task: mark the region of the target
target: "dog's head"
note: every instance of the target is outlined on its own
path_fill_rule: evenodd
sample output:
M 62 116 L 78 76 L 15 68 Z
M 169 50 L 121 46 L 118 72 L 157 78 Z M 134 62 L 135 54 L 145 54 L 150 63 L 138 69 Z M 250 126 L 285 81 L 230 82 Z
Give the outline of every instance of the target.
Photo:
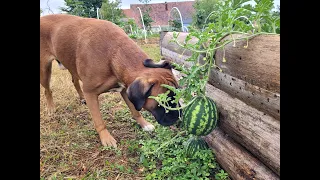
M 157 96 L 158 94 L 165 93 L 168 89 L 161 86 L 161 84 L 166 84 L 171 86 L 178 87 L 177 83 L 172 72 L 170 63 L 167 61 L 161 62 L 163 63 L 155 64 L 152 60 L 148 59 L 144 61 L 144 67 L 155 68 L 150 71 L 145 73 L 141 76 L 136 78 L 130 85 L 127 90 L 128 97 L 135 107 L 135 109 L 139 111 L 143 108 L 147 110 L 153 114 L 158 123 L 164 126 L 169 126 L 173 124 L 178 120 L 179 116 L 182 112 L 177 110 L 175 111 L 170 111 L 166 113 L 164 108 L 158 105 L 157 101 L 156 101 L 147 97 L 152 96 Z M 171 90 L 168 96 L 173 100 L 174 93 Z M 174 103 L 169 102 L 170 107 L 176 107 L 177 104 L 172 104 Z M 180 106 L 180 104 L 177 105 Z

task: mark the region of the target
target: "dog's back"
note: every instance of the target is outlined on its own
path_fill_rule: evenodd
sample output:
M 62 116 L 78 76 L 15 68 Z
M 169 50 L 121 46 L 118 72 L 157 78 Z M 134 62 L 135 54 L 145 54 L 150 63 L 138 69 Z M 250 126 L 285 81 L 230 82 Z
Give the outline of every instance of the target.
M 149 58 L 134 41 L 128 37 L 126 33 L 118 26 L 108 21 L 62 14 L 57 15 L 48 15 L 40 18 L 40 51 L 46 53 L 42 56 L 48 56 L 50 53 L 50 57 L 46 57 L 41 59 L 58 59 L 71 73 L 76 74 L 82 73 L 86 75 L 85 68 L 91 64 L 95 64 L 96 71 L 106 71 L 105 66 L 101 69 L 98 68 L 105 64 L 117 64 L 112 62 L 120 58 L 122 59 L 123 63 L 130 63 L 130 66 L 138 66 L 143 69 L 142 61 Z M 121 69 L 110 66 L 116 71 Z

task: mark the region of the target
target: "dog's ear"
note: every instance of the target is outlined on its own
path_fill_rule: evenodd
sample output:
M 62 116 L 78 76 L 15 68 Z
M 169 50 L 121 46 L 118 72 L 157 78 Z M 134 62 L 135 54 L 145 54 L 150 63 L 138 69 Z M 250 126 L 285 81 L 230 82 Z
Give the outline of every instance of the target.
M 150 96 L 151 92 L 152 89 L 155 84 L 147 81 L 145 81 L 142 79 L 135 79 L 128 88 L 127 91 L 128 97 L 135 107 L 136 110 L 139 111 L 141 110 L 147 98 Z
M 154 63 L 153 60 L 149 59 L 145 59 L 143 63 L 145 67 L 156 68 L 161 68 L 172 69 L 172 67 L 170 63 L 170 62 L 165 60 L 159 63 Z

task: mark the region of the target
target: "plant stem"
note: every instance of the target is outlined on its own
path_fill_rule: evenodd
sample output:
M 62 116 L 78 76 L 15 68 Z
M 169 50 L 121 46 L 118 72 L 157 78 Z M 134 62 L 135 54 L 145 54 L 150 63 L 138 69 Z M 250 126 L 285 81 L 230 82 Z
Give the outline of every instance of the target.
M 158 101 L 157 97 L 153 96 L 151 96 L 147 97 L 155 100 L 159 103 L 159 105 L 165 108 L 166 109 L 174 111 L 174 110 L 178 110 L 183 109 L 191 104 L 195 99 L 192 99 L 187 105 L 176 108 L 174 108 L 167 106 L 163 103 L 159 101 Z
M 207 51 L 214 50 L 221 48 L 227 44 L 233 41 L 245 39 L 254 37 L 258 35 L 280 35 L 275 33 L 274 33 L 258 32 L 260 33 L 253 34 L 249 36 L 237 38 L 230 40 L 228 40 L 220 46 L 210 49 L 206 50 L 199 50 L 191 48 L 183 47 L 185 46 L 180 43 L 180 42 L 175 39 L 175 41 L 180 47 L 185 48 L 192 51 L 200 53 L 206 53 Z M 226 35 L 222 37 L 224 37 L 229 34 L 245 34 L 245 35 L 249 33 L 245 33 L 237 31 L 231 31 L 230 33 L 226 34 L 224 34 Z M 218 40 L 217 42 L 219 42 Z
M 182 131 L 178 132 L 175 136 L 168 141 L 162 144 L 161 145 L 160 147 L 155 150 L 156 151 L 145 153 L 148 154 L 154 154 L 164 147 L 168 145 L 175 139 L 182 134 L 188 132 L 184 130 L 185 131 Z

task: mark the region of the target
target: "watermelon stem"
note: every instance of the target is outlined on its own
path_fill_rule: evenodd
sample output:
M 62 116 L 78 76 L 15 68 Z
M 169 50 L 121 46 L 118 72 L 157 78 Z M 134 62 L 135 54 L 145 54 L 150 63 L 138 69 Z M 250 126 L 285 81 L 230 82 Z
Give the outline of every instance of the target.
M 152 96 L 147 97 L 155 100 L 159 103 L 160 107 L 161 106 L 168 110 L 172 110 L 171 111 L 183 109 L 192 104 L 192 103 L 195 99 L 195 98 L 186 104 L 186 105 L 174 108 L 168 106 L 164 103 L 160 101 L 158 97 Z

